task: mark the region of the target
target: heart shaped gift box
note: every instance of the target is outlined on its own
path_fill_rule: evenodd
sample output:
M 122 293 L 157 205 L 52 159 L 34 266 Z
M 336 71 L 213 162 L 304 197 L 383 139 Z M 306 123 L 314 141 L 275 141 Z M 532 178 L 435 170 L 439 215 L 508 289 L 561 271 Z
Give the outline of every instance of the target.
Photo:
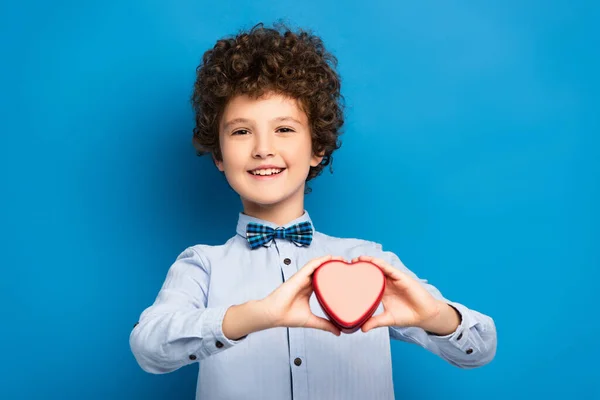
M 385 277 L 380 268 L 371 262 L 362 261 L 351 263 L 343 261 L 331 260 L 325 262 L 317 268 L 313 274 L 312 284 L 316 297 L 324 312 L 332 323 L 345 333 L 352 333 L 358 330 L 375 312 L 382 298 L 385 286 Z

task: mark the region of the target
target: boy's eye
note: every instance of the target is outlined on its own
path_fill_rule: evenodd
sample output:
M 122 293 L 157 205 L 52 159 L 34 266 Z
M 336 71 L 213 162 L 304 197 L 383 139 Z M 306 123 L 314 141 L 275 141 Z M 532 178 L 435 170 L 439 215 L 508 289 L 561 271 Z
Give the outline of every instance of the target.
M 245 129 L 242 129 L 235 131 L 231 134 L 234 135 L 245 135 L 249 133 L 249 131 Z M 277 132 L 284 132 L 282 133 L 294 132 L 294 130 L 290 128 L 284 127 L 282 127 L 277 129 Z
M 290 128 L 284 127 L 282 127 L 277 130 L 279 131 L 283 130 L 284 132 L 285 133 L 290 132 L 294 132 L 294 130 Z

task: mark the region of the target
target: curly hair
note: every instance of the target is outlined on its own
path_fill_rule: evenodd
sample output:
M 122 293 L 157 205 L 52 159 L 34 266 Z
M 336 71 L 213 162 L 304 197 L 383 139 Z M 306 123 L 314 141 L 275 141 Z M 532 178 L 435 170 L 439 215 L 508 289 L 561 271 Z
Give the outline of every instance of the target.
M 324 155 L 321 163 L 315 167 L 311 167 L 306 182 L 320 175 L 325 166 L 333 163 L 332 153 L 341 146 L 339 139 L 344 121 L 343 108 L 344 99 L 340 92 L 341 78 L 335 70 L 337 58 L 325 49 L 322 39 L 303 29 L 294 32 L 282 24 L 275 24 L 273 28 L 266 28 L 260 22 L 247 32 L 241 31 L 236 36 L 219 39 L 213 47 L 204 53 L 201 64 L 196 68 L 196 79 L 191 101 L 195 115 L 195 126 L 193 130 L 193 144 L 198 156 L 211 153 L 217 161 L 222 161 L 219 139 L 219 121 L 229 100 L 243 94 L 255 99 L 269 93 L 277 93 L 296 99 L 308 118 L 312 141 L 313 154 Z

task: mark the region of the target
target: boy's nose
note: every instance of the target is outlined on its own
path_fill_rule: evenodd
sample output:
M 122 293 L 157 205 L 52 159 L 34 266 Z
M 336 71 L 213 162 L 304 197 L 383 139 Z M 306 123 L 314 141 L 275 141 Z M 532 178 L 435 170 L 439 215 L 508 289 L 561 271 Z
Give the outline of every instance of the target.
M 258 158 L 263 158 L 274 155 L 275 151 L 272 144 L 270 140 L 266 139 L 257 139 L 253 151 L 253 157 Z

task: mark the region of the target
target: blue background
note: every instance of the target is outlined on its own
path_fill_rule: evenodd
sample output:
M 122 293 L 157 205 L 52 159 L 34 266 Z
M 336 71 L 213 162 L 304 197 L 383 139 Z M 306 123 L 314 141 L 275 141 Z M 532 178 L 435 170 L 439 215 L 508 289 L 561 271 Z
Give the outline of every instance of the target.
M 219 38 L 262 21 L 269 24 L 279 18 L 316 31 L 339 60 L 348 115 L 342 147 L 334 158 L 334 175 L 327 171 L 314 182 L 306 206 L 319 230 L 332 235 L 376 240 L 398 254 L 407 266 L 436 285 L 448 297 L 492 316 L 497 324 L 499 345 L 495 361 L 479 370 L 460 370 L 414 345 L 393 341 L 394 382 L 398 399 L 599 398 L 598 296 L 599 182 L 599 7 L 595 1 L 357 1 L 268 1 L 247 3 L 228 1 L 99 1 L 3 1 L 0 10 L 1 63 L 0 86 L 1 261 L 0 295 L 2 300 L 0 398 L 60 399 L 193 399 L 197 364 L 166 375 L 150 375 L 139 369 L 129 349 L 128 336 L 141 311 L 153 302 L 171 263 L 184 248 L 197 243 L 218 244 L 233 235 L 241 203 L 208 158 L 196 158 L 191 142 L 193 115 L 188 101 L 201 55 Z

